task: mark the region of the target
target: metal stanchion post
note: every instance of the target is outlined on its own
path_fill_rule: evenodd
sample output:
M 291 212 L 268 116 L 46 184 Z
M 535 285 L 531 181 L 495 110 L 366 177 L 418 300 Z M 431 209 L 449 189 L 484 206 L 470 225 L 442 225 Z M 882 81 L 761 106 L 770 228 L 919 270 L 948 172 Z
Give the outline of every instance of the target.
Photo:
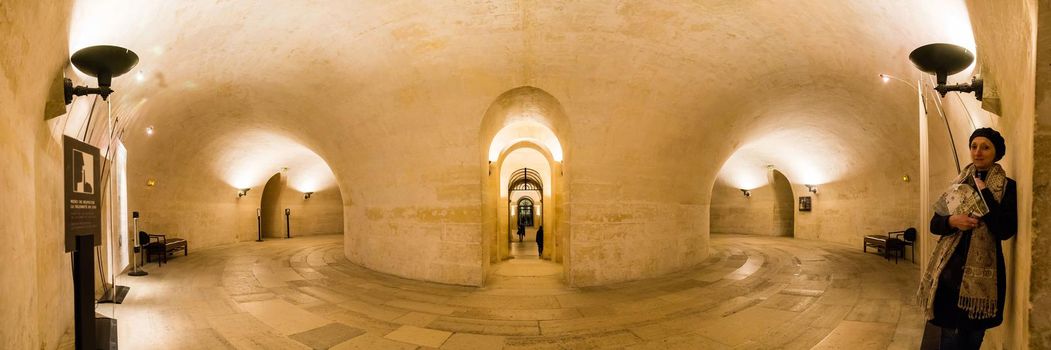
M 290 208 L 286 208 L 285 210 L 286 220 L 286 239 L 291 238 L 290 225 Z
M 261 218 L 261 208 L 257 208 L 257 231 L 258 237 L 256 241 L 257 242 L 263 242 Z
M 137 221 L 139 218 L 139 212 L 135 211 L 132 213 L 133 221 L 133 237 L 134 241 L 133 254 L 136 250 L 140 250 L 139 255 L 143 254 L 142 249 L 139 244 L 138 239 Z M 127 274 L 130 276 L 144 276 L 148 275 L 148 272 L 141 270 L 139 265 L 137 264 L 138 260 L 133 255 L 133 270 Z

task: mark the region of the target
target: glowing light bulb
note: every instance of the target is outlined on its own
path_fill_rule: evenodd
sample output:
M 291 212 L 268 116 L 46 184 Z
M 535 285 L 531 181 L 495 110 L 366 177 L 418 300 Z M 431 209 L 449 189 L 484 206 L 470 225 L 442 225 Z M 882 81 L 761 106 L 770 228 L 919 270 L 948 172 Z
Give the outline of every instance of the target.
M 891 79 L 885 74 L 880 74 L 880 76 L 883 82 L 885 83 L 889 81 Z
M 152 136 L 154 132 L 154 128 L 152 126 L 148 126 L 146 129 L 146 133 L 148 136 Z
M 139 70 L 136 74 L 136 79 L 138 82 L 142 82 L 146 79 L 144 74 L 143 71 Z

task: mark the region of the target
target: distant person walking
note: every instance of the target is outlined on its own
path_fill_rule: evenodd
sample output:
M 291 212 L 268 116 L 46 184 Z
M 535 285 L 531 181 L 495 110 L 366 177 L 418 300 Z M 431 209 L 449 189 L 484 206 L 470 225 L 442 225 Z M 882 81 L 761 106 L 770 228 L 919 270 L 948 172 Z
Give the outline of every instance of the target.
M 538 247 L 539 255 L 542 259 L 542 256 L 544 248 L 544 239 L 543 226 L 541 225 L 538 229 L 536 235 L 536 240 Z
M 519 238 L 519 242 L 523 242 L 525 234 L 525 230 L 524 226 L 520 225 L 519 225 L 517 229 L 517 234 Z

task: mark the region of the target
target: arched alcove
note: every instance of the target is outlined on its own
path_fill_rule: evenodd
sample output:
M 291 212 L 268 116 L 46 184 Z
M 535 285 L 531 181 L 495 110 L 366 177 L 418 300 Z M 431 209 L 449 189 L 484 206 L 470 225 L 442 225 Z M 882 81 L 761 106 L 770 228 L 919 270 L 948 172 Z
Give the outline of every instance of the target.
M 794 201 L 794 197 L 791 184 L 786 176 L 776 169 L 771 169 L 770 173 L 772 190 L 774 195 L 774 203 L 772 216 L 774 223 L 772 227 L 774 231 L 772 235 L 792 237 L 794 234 L 794 216 L 795 210 Z
M 795 196 L 791 182 L 785 174 L 773 165 L 766 165 L 765 176 L 748 177 L 743 173 L 734 173 L 735 160 L 731 159 L 723 168 L 718 179 L 713 186 L 711 198 L 710 215 L 710 233 L 745 234 L 771 236 L 794 237 L 796 216 Z
M 168 135 L 186 131 L 168 128 L 166 124 L 158 124 L 156 135 L 137 140 L 138 152 L 129 152 L 129 189 L 130 209 L 141 212 L 140 229 L 165 233 L 187 239 L 191 250 L 240 241 L 250 241 L 258 238 L 257 209 L 264 217 L 264 237 L 286 237 L 286 227 L 284 209 L 291 209 L 290 224 L 293 237 L 305 235 L 342 233 L 344 223 L 341 191 L 327 162 L 312 150 L 284 134 L 258 129 L 232 132 L 227 136 L 203 140 L 192 138 L 175 138 Z M 177 161 L 157 161 L 157 155 L 166 155 Z M 154 180 L 156 186 L 147 186 L 147 180 Z M 313 192 L 310 199 L 304 199 L 306 192 Z

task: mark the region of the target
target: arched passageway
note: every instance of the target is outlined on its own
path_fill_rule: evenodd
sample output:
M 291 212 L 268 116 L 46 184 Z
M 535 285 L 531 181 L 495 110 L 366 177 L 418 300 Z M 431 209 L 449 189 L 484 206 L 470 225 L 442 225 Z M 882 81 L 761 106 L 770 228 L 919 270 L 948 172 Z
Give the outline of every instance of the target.
M 536 230 L 544 225 L 543 219 L 544 185 L 540 175 L 536 170 L 528 168 L 521 168 L 512 173 L 508 182 L 507 195 L 509 210 L 507 219 L 509 224 L 508 233 L 514 232 L 519 237 L 518 242 L 528 241 L 537 242 Z
M 501 202 L 497 210 L 503 214 L 498 218 L 501 229 L 495 235 L 500 244 L 497 264 L 510 259 L 539 259 L 556 265 L 560 263 L 561 248 L 557 243 L 559 239 L 558 231 L 550 229 L 555 225 L 553 213 L 555 209 L 553 203 L 557 197 L 550 188 L 554 177 L 551 170 L 551 162 L 535 144 L 523 143 L 512 147 L 499 159 L 501 179 Z M 538 231 L 543 228 L 543 239 L 538 239 Z M 561 275 L 561 266 L 557 266 L 559 273 Z M 541 256 L 540 244 L 544 247 Z M 497 266 L 497 270 L 507 268 Z
M 285 226 L 282 213 L 281 200 L 281 193 L 286 185 L 286 181 L 282 178 L 282 174 L 278 172 L 271 177 L 263 187 L 263 191 L 260 201 L 260 209 L 262 237 L 269 238 L 285 237 Z
M 526 237 L 535 245 L 536 232 L 542 226 L 544 230 L 544 247 L 542 260 L 558 265 L 560 277 L 571 268 L 568 258 L 569 242 L 569 226 L 563 213 L 569 196 L 567 183 L 565 152 L 567 121 L 557 100 L 542 90 L 528 86 L 513 89 L 501 95 L 491 105 L 483 119 L 480 138 L 483 146 L 483 159 L 486 171 L 483 175 L 483 230 L 489 256 L 488 264 L 497 264 L 512 257 L 512 250 L 519 222 L 518 203 L 524 196 L 530 196 L 533 206 L 533 226 L 523 225 Z M 529 249 L 520 249 L 523 255 Z

